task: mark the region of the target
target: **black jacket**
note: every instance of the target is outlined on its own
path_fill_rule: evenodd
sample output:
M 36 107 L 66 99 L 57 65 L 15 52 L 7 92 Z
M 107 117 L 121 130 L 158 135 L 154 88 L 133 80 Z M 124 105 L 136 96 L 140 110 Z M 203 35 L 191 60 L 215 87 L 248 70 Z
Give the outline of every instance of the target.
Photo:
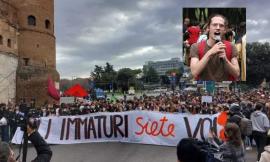
M 31 141 L 31 142 L 34 146 L 36 150 L 38 156 L 41 155 L 49 155 L 50 157 L 52 156 L 52 152 L 49 146 L 39 133 L 40 132 L 36 131 L 32 133 L 29 137 L 29 141 Z

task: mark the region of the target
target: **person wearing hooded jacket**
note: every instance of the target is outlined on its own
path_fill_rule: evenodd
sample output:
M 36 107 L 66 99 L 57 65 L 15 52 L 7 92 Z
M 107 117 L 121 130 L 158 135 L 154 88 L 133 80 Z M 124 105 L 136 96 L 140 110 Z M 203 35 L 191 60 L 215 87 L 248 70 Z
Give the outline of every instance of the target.
M 240 124 L 241 120 L 244 116 L 241 112 L 241 109 L 239 105 L 237 104 L 232 104 L 229 110 L 229 116 L 230 116 L 228 120 L 228 122 L 237 124 L 240 128 Z
M 240 129 L 241 127 L 241 119 L 245 117 L 242 113 L 241 110 L 240 106 L 237 104 L 232 104 L 229 110 L 229 114 L 228 112 L 229 116 L 228 121 L 230 123 L 234 123 L 238 125 Z M 246 137 L 246 136 L 241 132 L 241 138 L 244 142 Z
M 269 162 L 270 160 L 270 145 L 267 146 L 263 149 L 265 150 L 262 154 L 261 152 L 261 157 L 259 162 Z
M 255 107 L 255 111 L 251 114 L 251 118 L 253 131 L 252 134 L 256 143 L 257 151 L 257 159 L 259 162 L 261 154 L 264 150 L 265 145 L 266 147 L 267 137 L 267 133 L 270 127 L 269 120 L 267 116 L 267 115 L 262 112 L 263 106 L 264 108 L 263 104 L 259 103 L 257 103 Z

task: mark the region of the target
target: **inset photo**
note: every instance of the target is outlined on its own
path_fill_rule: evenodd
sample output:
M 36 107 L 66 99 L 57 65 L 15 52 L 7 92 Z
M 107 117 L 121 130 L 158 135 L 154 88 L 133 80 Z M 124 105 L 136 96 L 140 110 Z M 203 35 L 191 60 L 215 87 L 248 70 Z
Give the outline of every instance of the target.
M 246 81 L 246 8 L 183 8 L 183 58 L 185 65 L 189 66 L 194 80 L 210 80 L 219 82 L 224 81 Z

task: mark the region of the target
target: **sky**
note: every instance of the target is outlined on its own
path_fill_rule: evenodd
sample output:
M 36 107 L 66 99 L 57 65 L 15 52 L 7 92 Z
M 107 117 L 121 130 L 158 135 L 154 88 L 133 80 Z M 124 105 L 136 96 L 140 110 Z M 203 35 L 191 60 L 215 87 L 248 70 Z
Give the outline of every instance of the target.
M 270 42 L 270 29 L 269 31 L 270 10 L 265 9 L 265 6 L 270 6 L 270 0 L 75 0 L 55 0 L 55 25 L 56 47 L 56 56 L 57 68 L 61 78 L 71 79 L 75 77 L 89 77 L 90 73 L 94 70 L 95 65 L 104 66 L 106 62 L 111 63 L 116 71 L 122 68 L 132 68 L 130 69 L 141 68 L 148 61 L 155 61 L 166 60 L 177 57 L 182 59 L 182 8 L 195 7 L 243 7 L 247 8 L 247 42 L 253 42 L 257 41 L 264 42 Z

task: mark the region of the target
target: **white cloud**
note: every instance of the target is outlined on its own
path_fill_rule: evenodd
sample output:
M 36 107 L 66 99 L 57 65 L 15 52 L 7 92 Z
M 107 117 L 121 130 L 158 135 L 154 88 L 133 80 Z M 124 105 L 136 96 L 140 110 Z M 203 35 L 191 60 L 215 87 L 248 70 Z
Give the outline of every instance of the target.
M 247 25 L 255 26 L 259 26 L 266 25 L 268 24 L 268 20 L 264 19 L 252 20 L 254 19 L 247 19 Z
M 263 43 L 270 42 L 270 38 L 267 38 L 263 39 L 259 39 L 258 42 Z
M 180 32 L 182 31 L 182 24 L 177 24 L 174 26 L 175 30 L 176 30 Z
M 175 47 L 171 45 L 162 45 L 158 46 L 146 46 L 138 48 L 126 53 L 118 55 L 119 56 L 114 57 L 113 61 L 119 60 L 134 59 L 132 60 L 147 58 L 157 58 L 168 59 L 170 54 L 179 54 L 180 56 L 180 47 Z
M 152 31 L 153 31 L 158 34 L 159 33 L 166 32 L 166 33 L 174 31 L 179 32 L 181 28 L 180 24 L 172 24 L 171 22 L 167 22 L 165 23 L 149 23 L 146 27 L 146 28 L 151 30 Z
M 146 47 L 141 47 L 130 52 L 120 55 L 116 56 L 117 59 L 124 59 L 132 57 L 135 57 L 149 55 L 149 54 L 152 55 L 154 53 L 158 52 L 158 51 L 155 47 L 151 46 L 144 46 Z
M 66 47 L 57 45 L 56 48 L 56 59 L 57 63 L 64 63 L 62 62 L 72 61 L 72 59 L 69 54 L 73 52 L 76 52 L 77 50 L 77 48 L 73 47 Z
M 138 2 L 137 5 L 140 9 L 146 9 L 150 10 L 148 9 L 152 10 L 156 9 L 165 8 L 169 6 L 170 4 L 171 6 L 171 1 L 167 0 L 166 1 L 158 0 L 142 0 Z
M 113 65 L 115 69 L 126 68 L 136 68 L 141 67 L 147 61 L 151 61 L 166 60 L 175 57 L 181 57 L 182 53 L 182 48 L 181 35 L 182 27 L 181 16 L 183 7 L 234 7 L 247 7 L 247 38 L 249 42 L 259 41 L 263 42 L 270 41 L 267 37 L 270 33 L 268 30 L 270 10 L 261 10 L 258 13 L 258 9 L 268 5 L 270 1 L 265 0 L 261 3 L 249 0 L 206 0 L 198 2 L 197 0 L 143 0 L 133 1 L 119 0 L 115 1 L 107 0 L 81 0 L 77 2 L 69 0 L 67 4 L 62 0 L 56 0 L 55 11 L 56 19 L 55 24 L 57 43 L 57 67 L 62 76 L 88 76 L 90 71 L 94 69 L 94 65 L 104 66 L 107 61 Z
M 99 44 L 109 42 L 116 40 L 119 40 L 129 36 L 133 35 L 134 33 L 128 30 L 127 27 L 132 24 L 136 22 L 140 18 L 140 14 L 138 13 L 127 13 L 116 11 L 118 12 L 111 13 L 104 16 L 95 22 L 94 21 L 94 25 L 87 26 L 82 29 L 81 34 L 78 38 L 79 41 L 85 42 L 89 44 Z M 92 21 L 90 24 L 93 23 Z
M 57 45 L 56 48 L 56 52 L 63 53 L 68 53 L 73 52 L 77 50 L 77 48 L 73 47 L 69 47 L 61 46 Z

